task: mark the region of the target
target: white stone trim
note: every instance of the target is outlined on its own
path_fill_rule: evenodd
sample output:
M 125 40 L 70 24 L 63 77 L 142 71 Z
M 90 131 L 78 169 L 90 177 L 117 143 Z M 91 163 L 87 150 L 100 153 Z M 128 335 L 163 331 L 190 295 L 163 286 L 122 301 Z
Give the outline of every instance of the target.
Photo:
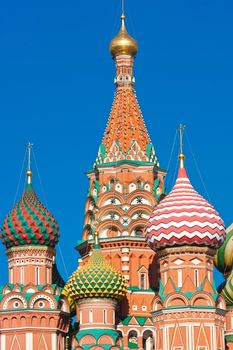
M 33 333 L 26 333 L 26 350 L 33 350 Z
M 57 337 L 56 333 L 54 333 L 51 335 L 52 339 L 52 349 L 50 350 L 57 350 Z
M 2 350 L 6 350 L 6 335 L 5 334 L 1 334 L 0 336 L 1 340 L 0 345 L 1 345 L 0 349 Z

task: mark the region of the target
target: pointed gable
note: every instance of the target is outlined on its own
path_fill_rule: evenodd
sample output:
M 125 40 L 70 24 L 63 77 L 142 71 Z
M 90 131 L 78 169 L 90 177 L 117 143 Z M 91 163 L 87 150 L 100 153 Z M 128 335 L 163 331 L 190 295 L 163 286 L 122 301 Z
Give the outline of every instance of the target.
M 185 293 L 186 292 L 196 292 L 197 290 L 197 289 L 194 284 L 190 276 L 188 275 L 185 279 L 182 286 L 180 291 Z
M 169 277 L 163 291 L 163 294 L 169 294 L 176 291 L 174 284 L 174 283 L 170 277 Z

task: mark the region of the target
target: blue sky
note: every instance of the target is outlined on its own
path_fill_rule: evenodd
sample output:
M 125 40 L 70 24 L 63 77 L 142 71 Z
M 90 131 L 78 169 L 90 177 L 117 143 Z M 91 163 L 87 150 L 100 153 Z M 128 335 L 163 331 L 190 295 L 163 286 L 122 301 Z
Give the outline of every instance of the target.
M 10 1 L 0 3 L 0 116 L 1 126 L 0 149 L 0 216 L 1 222 L 12 207 L 15 196 L 19 197 L 23 191 L 24 181 L 20 182 L 18 193 L 17 189 L 27 142 L 32 141 L 39 171 L 39 177 L 33 162 L 34 186 L 39 196 L 48 206 L 59 222 L 61 234 L 60 244 L 69 276 L 77 265 L 77 254 L 73 248 L 76 242 L 81 236 L 83 221 L 84 204 L 89 183 L 84 172 L 92 168 L 109 114 L 114 92 L 114 64 L 108 51 L 109 42 L 119 28 L 120 0 L 84 1 Z M 209 198 L 228 226 L 233 220 L 232 198 L 233 194 L 232 174 L 233 170 L 232 154 L 233 144 L 233 106 L 232 102 L 233 82 L 233 21 L 233 4 L 231 0 L 139 0 L 126 0 L 127 29 L 139 41 L 139 52 L 135 63 L 136 91 L 148 129 L 162 167 L 168 167 L 175 132 L 180 122 L 186 124 L 186 132 L 191 144 L 191 150 L 186 137 L 184 146 L 187 157 L 187 170 L 192 183 L 200 193 Z M 179 148 L 177 142 L 167 177 L 167 189 L 171 189 L 176 169 L 176 156 Z M 5 283 L 7 279 L 7 263 L 2 246 L 0 252 L 2 265 L 0 282 Z M 58 264 L 63 275 L 67 277 L 58 248 Z

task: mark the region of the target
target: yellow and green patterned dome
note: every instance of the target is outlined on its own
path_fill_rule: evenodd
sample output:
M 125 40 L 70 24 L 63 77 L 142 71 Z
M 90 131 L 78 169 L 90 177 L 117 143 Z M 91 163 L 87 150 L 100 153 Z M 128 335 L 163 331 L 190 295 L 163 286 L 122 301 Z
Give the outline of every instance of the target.
M 87 264 L 80 268 L 75 271 L 70 278 L 65 288 L 68 291 L 70 298 L 74 300 L 86 298 L 105 298 L 120 299 L 126 295 L 127 289 L 126 281 L 120 272 L 116 269 L 110 265 L 106 263 L 104 258 L 101 252 L 97 236 L 95 236 L 96 240 L 92 254 Z
M 226 276 L 228 276 L 231 272 L 233 268 L 233 224 L 225 231 L 227 232 L 226 237 L 226 238 L 223 244 L 218 250 L 214 258 L 214 263 L 217 269 Z

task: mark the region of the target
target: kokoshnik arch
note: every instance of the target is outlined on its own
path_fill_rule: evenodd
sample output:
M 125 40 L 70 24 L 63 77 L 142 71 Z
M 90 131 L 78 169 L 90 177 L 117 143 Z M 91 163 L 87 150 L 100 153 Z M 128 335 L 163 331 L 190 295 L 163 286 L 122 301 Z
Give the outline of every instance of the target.
M 85 209 L 82 239 L 78 243 L 76 249 L 80 254 L 79 265 L 66 284 L 60 275 L 56 265 L 56 245 L 60 236 L 57 221 L 39 199 L 33 187 L 30 160 L 31 145 L 28 146 L 27 184 L 22 197 L 5 219 L 1 231 L 1 235 L 8 259 L 9 282 L 0 288 L 0 350 L 47 350 L 102 349 L 207 350 L 233 349 L 233 282 L 232 278 L 233 252 L 233 226 L 228 227 L 226 235 L 224 224 L 216 210 L 192 187 L 185 169 L 182 137 L 184 128 L 180 126 L 180 167 L 175 185 L 168 195 L 165 190 L 164 183 L 166 171 L 160 167 L 151 139 L 146 128 L 136 96 L 133 67 L 138 48 L 137 41 L 128 34 L 125 23 L 125 16 L 123 11 L 120 31 L 110 44 L 110 51 L 116 66 L 115 84 L 116 88 L 114 100 L 104 135 L 92 170 L 87 173 L 90 183 Z M 225 281 L 217 291 L 213 277 L 213 263 L 224 275 Z M 76 323 L 72 323 L 72 317 L 76 317 Z

